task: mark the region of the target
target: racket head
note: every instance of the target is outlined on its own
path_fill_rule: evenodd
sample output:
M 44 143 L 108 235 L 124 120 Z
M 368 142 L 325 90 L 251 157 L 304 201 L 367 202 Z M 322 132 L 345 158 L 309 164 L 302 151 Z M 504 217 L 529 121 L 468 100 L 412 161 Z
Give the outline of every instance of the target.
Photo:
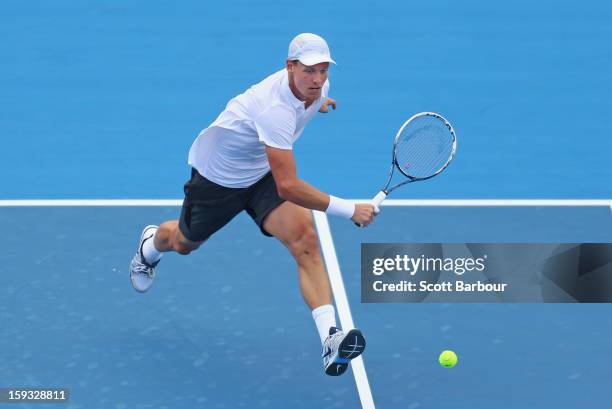
M 407 120 L 398 131 L 394 141 L 393 150 L 393 161 L 398 170 L 412 181 L 423 180 L 433 177 L 444 170 L 454 158 L 456 152 L 457 140 L 453 127 L 446 119 L 437 113 L 429 112 L 421 112 Z

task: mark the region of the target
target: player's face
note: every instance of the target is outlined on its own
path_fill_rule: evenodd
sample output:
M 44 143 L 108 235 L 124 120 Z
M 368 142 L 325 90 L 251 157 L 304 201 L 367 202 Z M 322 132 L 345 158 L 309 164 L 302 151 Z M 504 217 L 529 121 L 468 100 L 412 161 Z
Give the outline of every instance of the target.
M 298 61 L 294 63 L 288 60 L 287 66 L 290 84 L 291 89 L 298 99 L 308 102 L 312 102 L 321 96 L 322 88 L 328 77 L 329 62 L 320 63 L 312 66 L 307 66 Z

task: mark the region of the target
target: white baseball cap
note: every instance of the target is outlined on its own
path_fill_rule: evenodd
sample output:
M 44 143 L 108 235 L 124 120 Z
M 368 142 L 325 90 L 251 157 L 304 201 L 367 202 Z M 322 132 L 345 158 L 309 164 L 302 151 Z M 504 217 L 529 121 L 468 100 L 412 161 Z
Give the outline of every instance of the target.
M 330 51 L 327 42 L 321 37 L 315 34 L 309 33 L 301 33 L 294 38 L 289 45 L 288 60 L 299 60 L 303 65 L 310 66 L 325 62 L 336 64 L 330 55 Z

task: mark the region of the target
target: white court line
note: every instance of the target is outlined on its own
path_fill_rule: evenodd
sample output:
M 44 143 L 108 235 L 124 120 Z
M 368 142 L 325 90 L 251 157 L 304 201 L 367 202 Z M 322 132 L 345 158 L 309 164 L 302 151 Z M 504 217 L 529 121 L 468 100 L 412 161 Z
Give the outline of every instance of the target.
M 468 207 L 491 206 L 505 207 L 520 206 L 587 207 L 608 206 L 612 207 L 612 199 L 417 199 L 413 200 L 395 199 L 390 199 L 383 202 L 381 206 L 426 206 L 449 207 Z M 0 200 L 0 207 L 35 207 L 107 206 L 178 206 L 182 205 L 182 199 L 24 199 Z M 352 199 L 357 202 L 367 202 L 371 199 Z
M 512 207 L 517 206 L 534 207 L 538 206 L 569 207 L 587 207 L 612 206 L 612 199 L 416 199 L 412 200 L 396 199 L 382 201 L 382 206 L 426 206 L 449 207 Z M 353 200 L 359 202 L 367 202 L 372 199 Z
M 31 200 L 0 200 L 0 207 L 60 207 L 64 206 L 69 207 L 92 206 L 100 207 L 113 206 L 123 206 L 127 207 L 134 206 L 180 206 L 183 200 L 173 199 L 49 199 L 33 199 Z
M 325 213 L 318 211 L 313 211 L 314 219 L 319 237 L 328 274 L 342 329 L 346 331 L 355 328 L 350 310 L 347 296 L 342 277 L 327 217 Z M 362 356 L 359 356 L 351 361 L 352 368 L 359 395 L 363 409 L 375 409 L 373 399 Z

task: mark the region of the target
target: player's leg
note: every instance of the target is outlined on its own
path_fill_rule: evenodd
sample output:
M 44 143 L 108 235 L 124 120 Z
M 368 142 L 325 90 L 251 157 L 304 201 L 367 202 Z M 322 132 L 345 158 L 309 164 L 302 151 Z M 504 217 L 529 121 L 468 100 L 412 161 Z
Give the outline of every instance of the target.
M 166 221 L 159 226 L 152 225 L 145 227 L 141 236 L 137 251 L 130 264 L 130 276 L 133 287 L 140 292 L 146 292 L 152 284 L 155 276 L 155 269 L 160 260 L 163 253 L 173 251 L 185 256 L 196 249 L 213 234 L 225 225 L 236 215 L 244 209 L 246 200 L 246 189 L 232 189 L 221 186 L 210 181 L 193 171 L 190 181 L 185 184 L 185 196 L 179 220 Z
M 249 199 L 247 203 L 246 210 L 258 225 L 264 235 L 273 236 L 280 240 L 289 250 L 297 264 L 300 287 L 306 304 L 313 310 L 323 305 L 331 305 L 331 292 L 328 277 L 319 250 L 318 240 L 310 210 L 306 209 L 280 198 L 273 176 L 269 173 L 249 188 Z
M 259 182 L 247 207 L 249 213 L 260 227 L 261 231 L 266 235 L 275 237 L 287 247 L 297 264 L 300 286 L 303 298 L 310 308 L 323 346 L 323 362 L 325 372 L 329 375 L 339 375 L 345 372 L 351 359 L 360 355 L 365 347 L 365 341 L 359 330 L 354 329 L 345 333 L 336 328 L 335 310 L 331 303 L 332 297 L 328 276 L 319 250 L 318 237 L 315 230 L 311 211 L 279 198 L 272 175 L 268 175 Z
M 321 257 L 319 252 L 318 237 L 314 228 L 311 211 L 289 202 L 285 202 L 270 212 L 263 225 L 265 230 L 279 239 L 290 251 L 297 263 L 302 294 L 306 302 L 313 311 L 313 316 L 323 343 L 323 362 L 325 373 L 334 376 L 343 374 L 346 370 L 350 361 L 361 354 L 365 348 L 365 339 L 359 330 L 353 329 L 345 333 L 336 328 L 334 310 L 331 304 L 331 292 L 328 277 Z
M 265 231 L 277 238 L 286 246 L 295 260 L 297 265 L 299 282 L 303 298 L 312 311 L 321 306 L 331 304 L 332 300 L 328 276 L 319 250 L 318 237 L 315 231 L 311 211 L 289 202 L 285 202 L 276 208 L 266 217 L 263 227 Z
M 193 241 L 186 238 L 179 228 L 180 220 L 171 220 L 163 223 L 159 226 L 152 225 L 146 226 L 142 233 L 137 251 L 130 264 L 130 277 L 133 287 L 139 292 L 146 292 L 152 284 L 155 277 L 155 270 L 163 254 L 167 252 L 176 252 L 182 255 L 187 255 L 198 248 L 205 240 Z

